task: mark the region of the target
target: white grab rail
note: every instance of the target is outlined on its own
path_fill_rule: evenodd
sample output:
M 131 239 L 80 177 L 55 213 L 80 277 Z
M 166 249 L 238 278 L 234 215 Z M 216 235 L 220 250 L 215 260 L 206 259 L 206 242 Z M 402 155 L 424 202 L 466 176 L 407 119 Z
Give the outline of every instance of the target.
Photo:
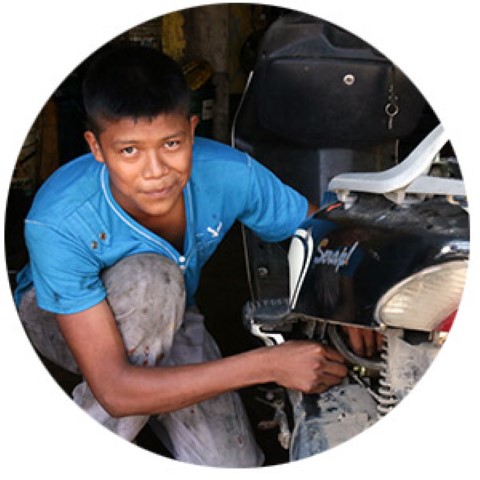
M 328 187 L 330 191 L 336 192 L 339 198 L 348 196 L 349 192 L 360 192 L 382 194 L 398 202 L 402 202 L 406 194 L 428 194 L 465 196 L 464 182 L 458 179 L 435 177 L 426 175 L 435 157 L 448 140 L 444 127 L 440 124 L 430 132 L 418 146 L 399 164 L 387 170 L 378 172 L 343 173 L 338 175 L 331 180 Z

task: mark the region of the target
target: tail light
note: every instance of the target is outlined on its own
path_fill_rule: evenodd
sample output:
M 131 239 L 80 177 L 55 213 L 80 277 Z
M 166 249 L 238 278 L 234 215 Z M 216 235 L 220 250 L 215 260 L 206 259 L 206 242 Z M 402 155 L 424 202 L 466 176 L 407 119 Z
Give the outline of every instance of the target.
M 446 333 L 448 333 L 450 330 L 457 313 L 457 310 L 453 311 L 448 317 L 443 320 L 436 329 L 436 331 Z
M 425 331 L 432 331 L 436 329 L 447 319 L 455 313 L 459 305 L 465 284 L 468 260 L 456 260 L 429 267 L 409 277 L 393 287 L 383 295 L 376 306 L 375 315 L 376 320 L 388 326 Z

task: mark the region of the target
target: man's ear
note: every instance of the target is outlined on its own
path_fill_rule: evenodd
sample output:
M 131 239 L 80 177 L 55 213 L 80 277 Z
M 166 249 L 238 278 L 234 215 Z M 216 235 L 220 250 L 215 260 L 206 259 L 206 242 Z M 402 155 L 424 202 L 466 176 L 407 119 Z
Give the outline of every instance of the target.
M 196 115 L 191 115 L 190 118 L 190 127 L 191 131 L 190 132 L 193 139 L 195 132 L 195 130 L 199 122 L 199 117 Z
M 84 137 L 93 155 L 98 162 L 103 163 L 104 163 L 104 160 L 102 152 L 100 146 L 94 133 L 93 132 L 88 130 L 84 132 Z

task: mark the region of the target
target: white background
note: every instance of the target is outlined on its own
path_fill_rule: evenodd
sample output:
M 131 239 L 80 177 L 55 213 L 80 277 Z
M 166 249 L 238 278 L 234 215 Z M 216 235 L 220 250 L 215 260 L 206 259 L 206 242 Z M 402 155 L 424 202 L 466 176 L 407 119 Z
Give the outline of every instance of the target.
M 292 464 L 249 471 L 233 470 L 228 475 L 278 476 L 335 475 L 339 478 L 404 478 L 470 476 L 462 472 L 477 472 L 479 418 L 476 372 L 479 335 L 478 301 L 475 287 L 478 283 L 478 187 L 475 182 L 478 132 L 476 115 L 479 111 L 478 74 L 478 17 L 474 2 L 409 2 L 332 0 L 315 2 L 279 2 L 275 4 L 308 12 L 338 24 L 363 38 L 384 53 L 406 72 L 431 104 L 449 132 L 464 174 L 471 205 L 472 225 L 472 264 L 461 310 L 449 340 L 432 367 L 410 396 L 392 413 L 365 433 L 317 457 Z M 224 478 L 225 471 L 188 465 L 162 458 L 133 446 L 104 430 L 75 406 L 60 390 L 35 356 L 20 327 L 9 291 L 6 270 L 0 276 L 2 316 L 0 323 L 0 396 L 1 434 L 0 476 L 11 478 L 107 478 L 158 477 L 173 474 L 191 474 L 199 478 Z M 2 150 L 0 208 L 3 216 L 12 169 L 27 131 L 46 99 L 78 63 L 106 41 L 137 24 L 167 12 L 162 2 L 142 0 L 134 2 L 70 1 L 2 1 L 0 34 L 1 64 L 0 102 Z M 192 2 L 175 2 L 176 9 L 199 5 Z

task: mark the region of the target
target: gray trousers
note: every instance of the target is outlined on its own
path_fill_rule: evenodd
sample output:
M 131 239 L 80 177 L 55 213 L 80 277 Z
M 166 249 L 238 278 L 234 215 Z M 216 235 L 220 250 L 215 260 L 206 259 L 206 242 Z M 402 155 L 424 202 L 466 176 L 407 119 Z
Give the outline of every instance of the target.
M 107 300 L 112 310 L 124 342 L 129 359 L 132 364 L 149 366 L 164 365 L 177 365 L 210 361 L 220 357 L 220 353 L 216 343 L 204 327 L 203 316 L 193 309 L 185 312 L 185 294 L 183 276 L 175 264 L 162 256 L 153 254 L 140 254 L 123 259 L 102 273 L 102 279 L 107 292 Z M 113 432 L 130 441 L 134 439 L 150 418 L 155 430 L 176 459 L 193 464 L 223 467 L 254 467 L 262 464 L 265 458 L 256 443 L 240 398 L 236 392 L 224 394 L 186 408 L 153 417 L 141 415 L 116 418 L 110 416 L 95 399 L 87 383 L 83 382 L 76 386 L 72 394 L 74 401 L 95 419 Z M 76 363 L 59 331 L 55 315 L 40 309 L 36 304 L 35 289 L 26 293 L 19 308 L 19 315 L 30 340 L 40 353 L 53 362 L 70 371 L 80 373 Z

